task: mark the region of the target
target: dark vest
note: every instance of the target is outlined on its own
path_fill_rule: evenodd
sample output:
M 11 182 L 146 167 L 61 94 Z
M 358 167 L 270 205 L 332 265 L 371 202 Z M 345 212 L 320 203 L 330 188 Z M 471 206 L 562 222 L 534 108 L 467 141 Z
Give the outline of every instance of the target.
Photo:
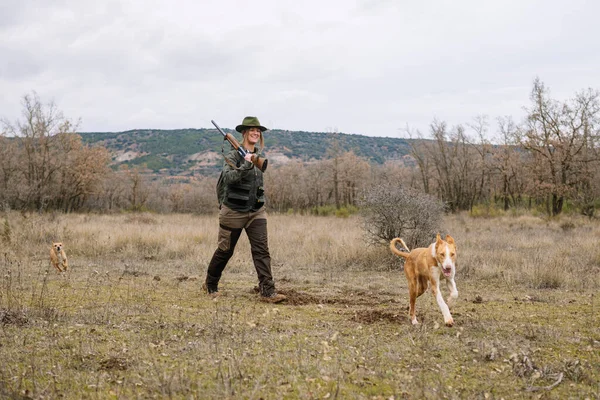
M 225 190 L 223 202 L 230 209 L 242 212 L 256 211 L 263 207 L 265 203 L 263 180 L 263 172 L 258 168 L 254 166 L 248 170 L 241 171 L 242 179 L 234 184 L 225 185 Z M 235 153 L 236 155 L 235 159 L 238 167 L 244 163 L 244 161 L 239 154 Z

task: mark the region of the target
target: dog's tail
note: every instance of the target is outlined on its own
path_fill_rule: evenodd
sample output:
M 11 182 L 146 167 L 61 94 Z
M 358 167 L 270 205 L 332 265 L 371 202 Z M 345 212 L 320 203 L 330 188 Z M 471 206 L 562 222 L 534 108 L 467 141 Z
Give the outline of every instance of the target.
M 393 253 L 404 258 L 408 258 L 410 250 L 409 249 L 405 243 L 401 238 L 395 238 L 391 240 L 390 244 L 390 248 Z M 408 252 L 404 252 L 397 249 L 396 247 L 396 243 L 400 243 Z

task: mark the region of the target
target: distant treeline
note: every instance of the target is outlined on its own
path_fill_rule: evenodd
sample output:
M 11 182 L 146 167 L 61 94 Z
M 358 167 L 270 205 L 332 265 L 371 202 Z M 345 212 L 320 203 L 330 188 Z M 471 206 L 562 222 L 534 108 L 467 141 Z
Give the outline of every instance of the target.
M 592 216 L 600 205 L 600 107 L 598 91 L 590 89 L 579 92 L 571 99 L 563 102 L 551 98 L 548 90 L 538 78 L 533 83 L 526 119 L 517 123 L 509 117 L 496 120 L 494 139 L 490 140 L 490 125 L 485 117 L 479 117 L 469 124 L 449 127 L 444 121 L 433 120 L 427 135 L 417 131 L 411 133 L 413 140 L 370 137 L 337 133 L 270 131 L 266 138 L 266 145 L 294 160 L 284 164 L 271 163 L 264 177 L 270 210 L 281 212 L 355 208 L 363 194 L 383 184 L 403 185 L 435 196 L 446 205 L 448 211 L 534 208 L 553 216 L 568 210 Z M 0 206 L 4 209 L 116 212 L 126 210 L 137 211 L 210 213 L 216 210 L 216 174 L 222 162 L 218 159 L 208 166 L 206 173 L 189 173 L 178 161 L 203 149 L 220 153 L 222 138 L 216 131 L 207 129 L 170 131 L 140 130 L 116 133 L 77 133 L 77 128 L 51 104 L 43 104 L 34 92 L 23 97 L 23 119 L 13 123 L 4 121 L 0 138 Z M 132 151 L 158 158 L 137 157 L 129 162 L 115 162 L 114 153 L 117 149 L 122 152 Z M 165 174 L 163 162 L 169 162 L 172 170 Z

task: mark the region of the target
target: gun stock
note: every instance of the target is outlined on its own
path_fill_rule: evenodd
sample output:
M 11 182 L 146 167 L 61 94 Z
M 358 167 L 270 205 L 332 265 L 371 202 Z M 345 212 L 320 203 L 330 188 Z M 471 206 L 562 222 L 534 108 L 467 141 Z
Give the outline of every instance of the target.
M 224 132 L 217 124 L 214 120 L 211 120 L 212 123 L 217 129 L 224 137 L 242 157 L 243 159 L 248 153 L 248 151 L 242 147 L 233 135 Z M 264 158 L 260 157 L 256 154 L 252 154 L 251 161 L 256 166 L 263 172 L 266 170 L 268 164 L 268 160 Z

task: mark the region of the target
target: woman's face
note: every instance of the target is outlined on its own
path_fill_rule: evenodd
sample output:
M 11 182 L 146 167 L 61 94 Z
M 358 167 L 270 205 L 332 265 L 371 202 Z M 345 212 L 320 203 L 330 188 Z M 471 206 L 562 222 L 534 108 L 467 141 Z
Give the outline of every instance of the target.
M 253 145 L 259 142 L 260 138 L 261 132 L 259 128 L 248 128 L 245 132 L 245 139 L 248 143 Z

